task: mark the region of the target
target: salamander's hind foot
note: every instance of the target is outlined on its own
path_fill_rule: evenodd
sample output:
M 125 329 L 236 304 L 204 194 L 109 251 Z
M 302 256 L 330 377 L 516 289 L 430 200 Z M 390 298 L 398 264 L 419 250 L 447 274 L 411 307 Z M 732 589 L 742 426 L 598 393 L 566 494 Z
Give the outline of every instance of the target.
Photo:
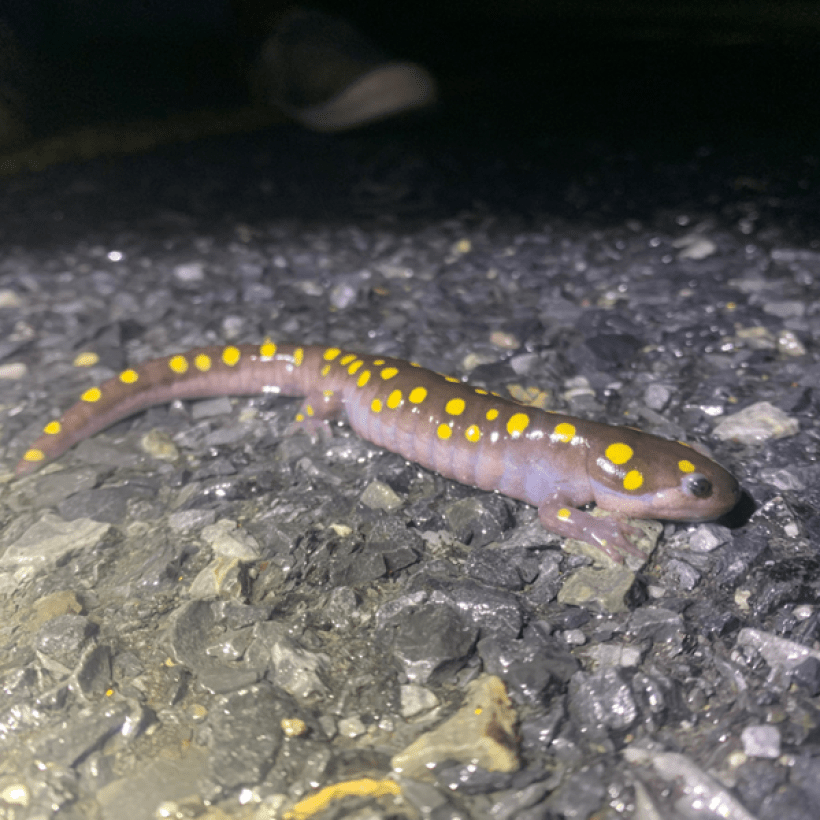
M 324 441 L 333 437 L 333 432 L 330 423 L 325 419 L 318 419 L 304 416 L 300 418 L 301 414 L 297 414 L 297 416 L 288 426 L 285 430 L 285 435 L 288 436 L 298 433 L 307 434 L 313 442 L 320 440 Z
M 318 440 L 329 440 L 334 436 L 329 420 L 337 418 L 341 413 L 342 405 L 337 396 L 331 391 L 326 391 L 316 396 L 308 396 L 303 402 L 290 425 L 286 428 L 285 435 L 291 435 L 298 432 L 307 434 L 314 442 Z

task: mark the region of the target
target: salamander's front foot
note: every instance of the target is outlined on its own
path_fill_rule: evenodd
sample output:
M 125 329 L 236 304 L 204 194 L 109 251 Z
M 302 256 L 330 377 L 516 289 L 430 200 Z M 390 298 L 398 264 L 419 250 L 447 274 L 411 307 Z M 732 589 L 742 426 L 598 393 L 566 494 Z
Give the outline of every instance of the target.
M 643 564 L 654 547 L 663 526 L 655 522 L 645 522 L 645 527 L 635 527 L 624 516 L 595 509 L 592 513 L 556 504 L 544 504 L 539 509 L 539 517 L 545 528 L 557 534 L 593 547 L 591 557 L 600 558 L 602 554 L 617 564 L 623 563 L 625 556 L 639 559 Z M 645 549 L 638 548 L 633 542 L 643 543 Z M 584 554 L 590 554 L 590 549 L 583 549 Z

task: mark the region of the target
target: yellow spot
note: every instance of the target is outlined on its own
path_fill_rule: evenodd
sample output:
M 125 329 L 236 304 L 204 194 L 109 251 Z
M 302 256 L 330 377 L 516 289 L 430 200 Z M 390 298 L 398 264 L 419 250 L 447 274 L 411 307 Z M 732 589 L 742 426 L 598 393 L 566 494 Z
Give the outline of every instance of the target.
M 373 366 L 380 366 L 384 364 L 385 364 L 385 360 L 380 358 L 379 359 L 375 359 L 373 362 Z
M 355 354 L 349 353 L 342 357 L 339 361 L 341 365 L 345 366 L 357 358 Z
M 86 402 L 93 403 L 99 401 L 102 395 L 100 389 L 96 387 L 91 388 L 82 394 L 81 400 Z
M 380 399 L 374 398 L 371 404 L 371 410 L 377 413 L 382 410 L 382 403 Z
M 358 387 L 363 387 L 369 382 L 371 374 L 370 370 L 364 370 L 360 375 L 357 381 Z
M 270 339 L 266 339 L 264 343 L 260 347 L 260 355 L 265 358 L 272 358 L 276 353 L 277 347 Z
M 331 398 L 334 394 L 334 390 L 330 389 L 325 389 L 327 390 L 322 391 L 323 396 L 327 398 Z
M 415 362 L 409 362 L 410 366 L 418 368 L 422 367 L 421 366 L 419 363 Z
M 29 462 L 37 462 L 41 461 L 45 459 L 45 455 L 43 451 L 39 449 L 28 449 L 23 456 L 23 460 Z
M 474 713 L 476 716 L 480 716 L 483 712 L 483 708 L 481 707 L 477 707 L 474 709 Z
M 315 416 L 314 415 L 314 410 L 311 405 L 307 404 L 309 405 L 305 405 L 305 411 L 309 417 Z
M 233 346 L 228 346 L 223 350 L 222 357 L 222 361 L 227 365 L 231 367 L 235 366 L 240 361 L 241 353 L 239 349 Z
M 361 367 L 364 363 L 362 359 L 358 359 L 352 363 L 348 368 L 348 373 L 353 376 Z
M 682 460 L 678 462 L 678 464 L 680 470 L 685 473 L 690 473 L 695 471 L 695 467 L 693 463 L 687 460 Z
M 188 363 L 184 356 L 180 355 L 176 355 L 169 360 L 168 365 L 171 370 L 178 374 L 182 374 L 188 371 Z
M 410 402 L 415 404 L 419 404 L 426 398 L 427 394 L 427 390 L 423 387 L 415 387 L 410 393 L 408 397 Z
M 302 422 L 306 419 L 303 413 L 297 413 L 294 419 L 298 422 Z
M 445 411 L 450 415 L 460 415 L 464 410 L 466 405 L 464 400 L 460 398 L 455 398 L 448 401 L 445 407 Z
M 397 390 L 392 391 L 390 395 L 387 400 L 387 407 L 391 409 L 396 409 L 402 402 L 402 394 L 400 390 L 396 389 Z
M 633 449 L 627 445 L 622 443 L 615 443 L 606 448 L 605 455 L 613 464 L 620 465 L 624 464 L 630 460 L 634 453 Z
M 481 431 L 477 425 L 470 425 L 465 431 L 465 436 L 469 442 L 476 442 L 480 439 L 481 435 Z
M 520 436 L 529 424 L 530 419 L 528 415 L 524 413 L 516 413 L 507 421 L 507 431 L 514 439 Z
M 211 359 L 208 355 L 204 354 L 198 354 L 194 360 L 195 367 L 200 371 L 204 372 L 210 369 L 211 365 Z
M 644 481 L 643 476 L 639 470 L 631 470 L 624 476 L 623 483 L 624 489 L 629 490 L 635 490 L 641 487 Z
M 50 435 L 56 435 L 60 433 L 62 429 L 62 425 L 57 419 L 48 423 L 44 428 L 43 433 Z
M 575 426 L 570 423 L 561 423 L 556 426 L 554 430 L 554 437 L 559 441 L 566 443 L 570 443 L 575 436 L 576 430 Z
M 389 367 L 382 370 L 380 374 L 382 379 L 387 380 L 394 378 L 399 372 L 398 368 L 393 367 Z M 374 365 L 378 363 L 375 361 Z
M 557 513 L 557 518 L 563 521 L 568 521 L 571 517 L 571 510 L 567 508 L 560 508 Z
M 492 421 L 498 417 L 499 413 L 498 409 L 493 408 L 487 411 L 486 416 L 487 420 Z
M 450 376 L 445 376 L 445 381 L 452 383 L 460 383 L 460 379 Z
M 99 359 L 99 355 L 93 352 L 85 351 L 87 352 L 82 352 L 75 357 L 73 364 L 78 367 L 89 367 L 98 363 Z
M 443 423 L 438 426 L 437 433 L 438 437 L 442 439 L 442 440 L 446 440 L 450 438 L 452 434 L 452 429 L 447 423 Z
M 125 384 L 133 384 L 138 380 L 139 376 L 135 370 L 131 369 L 127 369 L 119 374 L 119 380 Z
M 488 395 L 488 391 L 484 389 L 480 388 L 474 388 L 474 392 L 479 395 Z
M 326 809 L 334 801 L 339 800 L 347 796 L 368 797 L 381 797 L 391 795 L 396 796 L 401 794 L 401 787 L 394 781 L 385 779 L 377 780 L 370 778 L 363 778 L 356 780 L 352 780 L 328 786 L 296 803 L 291 810 L 284 812 L 283 820 L 306 820 L 315 814 Z
M 339 348 L 329 348 L 324 351 L 323 358 L 327 361 L 332 361 L 340 355 L 341 351 Z
M 328 375 L 331 369 L 331 364 L 327 364 L 322 367 L 320 372 L 323 377 Z
M 293 357 L 293 361 L 295 366 L 301 366 L 304 360 L 304 349 L 300 347 L 294 350 Z

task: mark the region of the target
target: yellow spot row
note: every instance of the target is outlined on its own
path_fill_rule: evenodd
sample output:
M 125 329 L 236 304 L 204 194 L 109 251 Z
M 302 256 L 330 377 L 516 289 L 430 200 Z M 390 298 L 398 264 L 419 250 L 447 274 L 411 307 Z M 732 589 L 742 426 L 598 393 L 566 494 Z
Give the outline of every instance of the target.
M 36 463 L 45 460 L 46 456 L 43 450 L 36 448 L 31 448 L 24 453 L 23 460 L 30 463 Z M 53 420 L 45 425 L 43 432 L 48 435 L 57 436 L 62 430 L 61 421 Z
M 236 346 L 225 346 L 220 358 L 225 365 L 232 367 L 239 363 L 242 353 Z M 185 355 L 174 355 L 168 361 L 168 368 L 181 376 L 189 370 L 189 363 Z M 206 372 L 212 368 L 212 359 L 208 354 L 200 353 L 193 358 L 194 367 L 201 372 Z M 128 368 L 120 373 L 118 379 L 122 384 L 131 385 L 139 381 L 140 375 L 136 369 Z M 88 403 L 98 403 L 102 397 L 102 392 L 99 387 L 91 387 L 80 396 L 81 401 Z M 91 366 L 99 361 L 99 357 L 93 353 L 83 353 L 78 355 L 74 362 L 75 366 Z M 259 348 L 260 355 L 265 358 L 273 358 L 277 351 L 277 346 L 269 338 Z M 23 456 L 23 460 L 30 462 L 38 462 L 45 459 L 45 452 L 36 448 L 30 448 Z M 53 420 L 46 424 L 43 431 L 46 435 L 55 436 L 62 432 L 62 426 L 60 420 Z M 298 348 L 294 353 L 294 363 L 300 366 L 304 357 L 303 348 Z M 328 350 L 324 358 L 333 358 Z M 308 409 L 312 416 L 312 409 Z
M 341 355 L 342 351 L 336 347 L 326 349 L 323 354 L 323 359 L 328 362 L 336 361 L 347 369 L 348 375 L 355 375 L 364 365 L 364 361 L 353 354 Z M 506 425 L 508 434 L 513 438 L 519 438 L 525 431 L 532 420 L 526 412 L 513 413 Z M 397 409 L 404 403 L 404 396 L 400 390 L 393 390 L 385 402 L 375 397 L 371 402 L 371 412 L 379 413 L 386 407 L 390 409 Z M 449 399 L 444 408 L 448 416 L 461 416 L 467 408 L 466 401 L 460 397 Z M 417 405 L 425 401 L 429 394 L 427 388 L 418 385 L 408 392 L 407 399 L 410 403 Z M 464 430 L 465 439 L 474 443 L 481 439 L 482 432 L 478 425 L 473 424 Z M 572 425 L 559 425 L 557 433 L 559 439 L 569 441 L 576 434 Z M 440 423 L 437 429 L 439 439 L 446 440 L 452 438 L 453 430 L 451 423 Z M 390 380 L 399 374 L 399 369 L 394 366 L 388 366 L 378 372 L 382 380 Z M 357 386 L 364 387 L 370 380 L 372 373 L 368 370 L 363 370 L 356 381 Z M 501 414 L 497 408 L 492 408 L 485 413 L 487 421 L 494 421 Z M 375 359 L 372 363 L 373 368 L 387 364 L 385 359 Z M 320 372 L 322 376 L 330 375 L 330 364 L 323 366 Z M 445 376 L 445 381 L 460 384 L 460 380 L 453 377 Z M 488 395 L 488 391 L 475 387 L 476 395 Z M 560 427 L 570 427 L 569 431 L 561 430 Z
M 182 375 L 189 371 L 189 360 L 183 355 L 174 355 L 168 361 L 168 366 L 175 374 Z M 233 346 L 228 346 L 222 351 L 221 360 L 226 366 L 233 367 L 240 362 L 241 351 Z M 213 362 L 209 355 L 202 353 L 195 355 L 193 361 L 194 367 L 201 372 L 206 372 L 211 369 Z M 130 368 L 121 372 L 118 377 L 119 381 L 128 385 L 136 383 L 140 377 L 139 371 Z M 96 403 L 103 397 L 100 388 L 94 387 L 84 392 L 81 396 L 82 401 L 90 403 Z M 260 352 L 263 357 L 272 358 L 276 352 L 276 345 L 268 340 L 260 347 Z M 297 364 L 301 363 L 299 355 L 301 348 L 294 353 L 294 359 Z
M 221 359 L 224 364 L 233 368 L 240 360 L 242 351 L 233 346 L 229 346 L 222 350 Z M 189 363 L 185 355 L 175 355 L 169 359 L 168 366 L 174 372 L 181 375 L 187 372 L 189 368 Z M 193 360 L 194 367 L 201 372 L 208 372 L 212 366 L 212 358 L 206 354 L 200 353 L 195 356 Z M 137 380 L 138 374 L 132 370 L 128 370 L 120 374 L 120 380 L 126 383 L 132 383 Z M 268 348 L 268 342 L 259 349 Z M 275 344 L 270 346 L 275 350 Z

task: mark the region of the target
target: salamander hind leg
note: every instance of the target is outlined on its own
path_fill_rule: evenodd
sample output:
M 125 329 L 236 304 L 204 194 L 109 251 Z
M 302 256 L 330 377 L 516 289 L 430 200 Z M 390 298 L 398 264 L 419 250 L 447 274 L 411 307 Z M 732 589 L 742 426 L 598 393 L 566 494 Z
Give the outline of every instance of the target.
M 340 396 L 336 391 L 327 390 L 320 392 L 312 393 L 305 398 L 291 423 L 286 430 L 286 434 L 290 435 L 299 432 L 306 433 L 314 441 L 318 438 L 332 438 L 332 431 L 329 421 L 337 419 L 343 414 L 344 404 Z
M 623 563 L 625 554 L 646 561 L 647 553 L 638 548 L 629 540 L 629 536 L 636 539 L 648 537 L 644 531 L 631 525 L 622 516 L 597 517 L 587 512 L 565 505 L 558 501 L 548 501 L 539 506 L 539 518 L 545 529 L 558 535 L 587 543 L 616 563 Z

